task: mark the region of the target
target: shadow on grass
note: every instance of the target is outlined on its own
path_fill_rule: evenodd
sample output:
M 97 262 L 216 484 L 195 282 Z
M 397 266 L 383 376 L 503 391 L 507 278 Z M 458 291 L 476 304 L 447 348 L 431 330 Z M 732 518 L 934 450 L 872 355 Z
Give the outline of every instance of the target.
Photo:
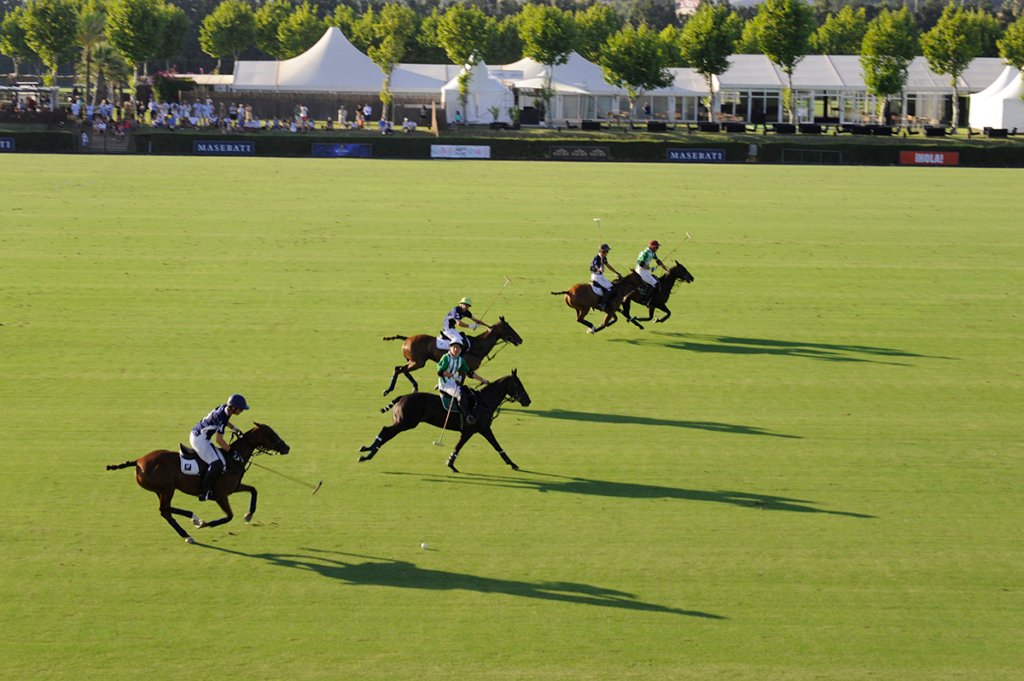
M 623 424 L 675 427 L 745 435 L 757 435 L 801 440 L 801 436 L 777 433 L 753 426 L 705 421 L 695 421 L 655 418 L 649 417 L 565 410 L 560 409 L 544 410 L 507 408 L 508 412 L 520 415 L 554 419 Z
M 913 366 L 907 362 L 885 361 L 886 357 L 893 360 L 902 358 L 955 359 L 950 357 L 930 356 L 889 348 L 857 345 L 833 344 L 697 334 L 655 332 L 651 335 L 662 336 L 667 340 L 652 338 L 637 338 L 631 339 L 615 338 L 610 341 L 637 345 L 658 346 L 694 352 L 718 353 L 746 355 L 772 355 L 804 358 L 836 362 L 865 362 L 886 364 L 898 366 Z
M 424 568 L 406 561 L 310 548 L 303 548 L 304 553 L 248 553 L 213 545 L 199 543 L 204 548 L 262 561 L 273 566 L 309 572 L 350 584 L 439 591 L 460 590 L 482 593 L 495 593 L 527 598 L 624 609 L 722 620 L 727 618 L 707 612 L 685 610 L 639 601 L 632 594 L 591 585 L 571 582 L 531 582 L 483 577 L 469 574 Z
M 836 515 L 854 518 L 869 519 L 876 516 L 858 513 L 815 508 L 812 501 L 761 494 L 726 490 L 699 490 L 653 485 L 596 480 L 543 473 L 521 469 L 518 473 L 537 477 L 526 477 L 522 475 L 483 475 L 462 473 L 458 476 L 446 475 L 427 475 L 392 472 L 386 474 L 415 476 L 431 482 L 495 486 L 513 489 L 523 489 L 546 493 L 550 492 L 632 499 L 673 499 L 727 504 L 767 511 L 779 511 Z

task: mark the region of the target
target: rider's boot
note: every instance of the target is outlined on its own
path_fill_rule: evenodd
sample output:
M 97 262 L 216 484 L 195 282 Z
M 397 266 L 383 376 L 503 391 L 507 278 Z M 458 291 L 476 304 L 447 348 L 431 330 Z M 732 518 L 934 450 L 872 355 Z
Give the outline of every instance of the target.
M 199 497 L 199 501 L 206 501 L 212 498 L 212 493 L 213 487 L 223 468 L 223 465 L 219 460 L 210 465 L 201 483 Z
M 472 406 L 469 404 L 470 400 L 464 396 L 457 402 L 461 413 L 466 424 L 473 425 L 476 423 L 476 419 L 472 412 L 473 411 Z

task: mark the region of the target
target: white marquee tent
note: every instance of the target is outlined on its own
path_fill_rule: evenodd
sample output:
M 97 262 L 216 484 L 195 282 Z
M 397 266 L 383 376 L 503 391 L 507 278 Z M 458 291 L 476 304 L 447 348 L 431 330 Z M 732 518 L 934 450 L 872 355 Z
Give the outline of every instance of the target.
M 263 61 L 240 61 L 235 64 L 233 90 L 267 90 L 313 92 L 329 91 L 367 93 L 379 92 L 383 82 L 383 72 L 372 60 L 353 46 L 337 27 L 330 27 L 324 34 L 309 50 L 291 59 L 273 62 Z
M 459 96 L 458 74 L 441 88 L 441 102 L 448 121 L 454 121 L 456 110 L 461 112 L 463 122 L 470 123 L 511 122 L 507 110 L 513 106 L 513 97 L 511 91 L 496 78 L 491 76 L 485 63 L 479 61 L 470 71 L 466 109 L 462 111 Z M 495 106 L 498 111 L 498 118 L 494 118 L 489 110 Z
M 998 78 L 985 90 L 970 96 L 970 107 L 969 124 L 971 128 L 980 129 L 988 128 L 1024 130 L 1024 79 L 1024 74 L 1013 66 L 1007 66 Z

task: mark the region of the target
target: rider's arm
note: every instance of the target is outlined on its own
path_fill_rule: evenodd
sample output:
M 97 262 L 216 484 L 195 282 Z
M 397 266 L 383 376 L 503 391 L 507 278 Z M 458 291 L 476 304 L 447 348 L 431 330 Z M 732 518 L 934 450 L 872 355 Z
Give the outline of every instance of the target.
M 217 432 L 213 435 L 217 445 L 220 449 L 227 450 L 230 448 L 225 441 L 222 434 L 219 432 Z
M 484 384 L 489 384 L 489 381 L 478 374 L 474 371 L 470 373 L 470 377 Z

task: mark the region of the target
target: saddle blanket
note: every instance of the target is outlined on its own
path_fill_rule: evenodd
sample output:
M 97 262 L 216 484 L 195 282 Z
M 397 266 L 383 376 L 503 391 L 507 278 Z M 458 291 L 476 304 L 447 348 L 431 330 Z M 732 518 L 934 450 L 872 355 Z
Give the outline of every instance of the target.
M 450 341 L 447 337 L 441 336 L 436 337 L 436 347 L 440 350 L 447 351 L 450 346 Z
M 603 289 L 593 284 L 591 285 L 593 293 L 600 298 L 603 294 Z
M 195 450 L 180 443 L 179 448 L 179 461 L 182 474 L 192 476 L 199 476 L 202 472 L 201 467 L 201 463 L 197 457 Z

